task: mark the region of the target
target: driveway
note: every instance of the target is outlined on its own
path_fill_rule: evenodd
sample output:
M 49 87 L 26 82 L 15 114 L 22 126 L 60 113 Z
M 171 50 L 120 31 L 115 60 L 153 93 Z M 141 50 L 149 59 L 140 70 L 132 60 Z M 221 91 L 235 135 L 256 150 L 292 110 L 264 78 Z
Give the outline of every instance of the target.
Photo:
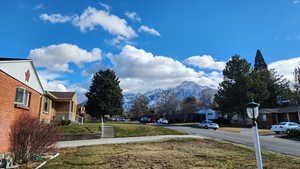
M 238 144 L 246 145 L 247 146 L 254 147 L 251 129 L 248 130 L 241 133 L 236 133 L 217 130 L 217 131 L 205 129 L 196 128 L 181 126 L 165 126 L 168 128 L 175 129 L 180 131 L 184 131 L 190 134 L 202 136 L 215 139 L 222 140 Z M 277 138 L 273 136 L 260 136 L 260 137 L 262 148 L 271 151 L 300 157 L 300 142 L 296 141 L 278 138 Z

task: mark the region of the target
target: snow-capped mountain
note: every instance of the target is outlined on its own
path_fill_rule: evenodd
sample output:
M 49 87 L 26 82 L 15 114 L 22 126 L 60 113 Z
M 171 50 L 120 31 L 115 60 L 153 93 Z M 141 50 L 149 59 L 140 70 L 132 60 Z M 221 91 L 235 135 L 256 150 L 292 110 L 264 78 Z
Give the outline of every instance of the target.
M 141 94 L 134 94 L 130 93 L 124 95 L 124 104 L 123 106 L 125 111 L 128 111 L 132 105 L 136 97 L 142 95 L 148 97 L 150 106 L 155 106 L 161 95 L 165 90 L 169 90 L 170 92 L 174 93 L 179 100 L 183 100 L 184 98 L 193 96 L 197 98 L 199 101 L 203 100 L 207 101 L 212 102 L 214 96 L 217 91 L 218 90 L 209 87 L 203 86 L 201 86 L 194 82 L 188 81 L 186 81 L 173 88 L 165 89 L 157 89 Z

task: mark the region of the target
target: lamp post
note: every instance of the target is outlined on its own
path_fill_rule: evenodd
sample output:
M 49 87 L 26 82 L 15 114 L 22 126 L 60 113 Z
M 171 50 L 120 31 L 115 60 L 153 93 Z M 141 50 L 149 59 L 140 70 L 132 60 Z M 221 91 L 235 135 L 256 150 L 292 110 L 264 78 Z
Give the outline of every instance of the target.
M 253 99 L 251 102 L 247 104 L 247 109 L 246 107 L 248 117 L 253 121 L 252 125 L 254 141 L 255 144 L 256 156 L 257 165 L 258 169 L 263 169 L 262 161 L 261 150 L 260 142 L 259 137 L 257 123 L 257 118 L 259 114 L 259 104 L 254 102 Z

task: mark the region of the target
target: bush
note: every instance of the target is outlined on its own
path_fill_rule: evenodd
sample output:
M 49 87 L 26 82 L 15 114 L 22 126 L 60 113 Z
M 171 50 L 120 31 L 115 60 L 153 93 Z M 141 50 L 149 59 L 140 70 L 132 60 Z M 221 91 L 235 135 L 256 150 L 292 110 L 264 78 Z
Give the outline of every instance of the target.
M 26 163 L 31 160 L 34 155 L 37 155 L 51 151 L 54 147 L 54 144 L 58 141 L 59 137 L 58 133 L 55 126 L 51 124 L 47 124 L 40 122 L 39 118 L 33 117 L 27 114 L 23 113 L 15 122 L 12 126 L 10 134 L 11 146 L 11 152 L 13 152 L 15 157 L 15 161 L 19 163 Z
M 293 138 L 300 139 L 300 130 L 298 129 L 289 129 L 287 132 L 287 133 L 286 137 L 289 138 Z
M 70 125 L 71 123 L 71 121 L 69 120 L 62 120 L 60 123 L 60 125 L 64 125 L 62 126 L 66 125 Z

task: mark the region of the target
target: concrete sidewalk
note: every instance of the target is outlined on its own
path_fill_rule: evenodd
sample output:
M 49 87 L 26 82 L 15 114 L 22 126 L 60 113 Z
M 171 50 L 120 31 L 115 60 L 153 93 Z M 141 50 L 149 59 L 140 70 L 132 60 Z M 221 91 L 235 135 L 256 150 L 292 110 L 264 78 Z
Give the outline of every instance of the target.
M 150 136 L 136 137 L 132 137 L 114 138 L 107 138 L 97 139 L 83 140 L 65 141 L 61 141 L 56 144 L 56 148 L 76 147 L 83 146 L 95 145 L 108 144 L 114 144 L 131 143 L 135 142 L 154 141 L 166 139 L 177 138 L 205 138 L 201 136 L 191 135 L 163 135 L 161 136 Z

